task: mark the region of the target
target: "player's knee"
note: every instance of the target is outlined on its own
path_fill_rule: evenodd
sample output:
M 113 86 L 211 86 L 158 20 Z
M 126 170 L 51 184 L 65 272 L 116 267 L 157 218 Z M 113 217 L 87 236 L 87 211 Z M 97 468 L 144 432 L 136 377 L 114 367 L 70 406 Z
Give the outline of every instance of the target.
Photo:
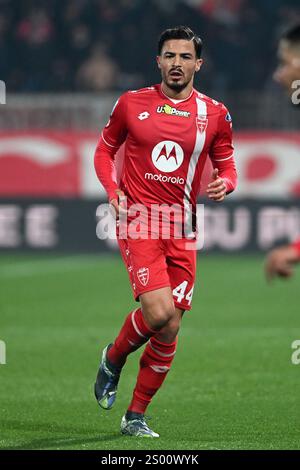
M 163 327 L 168 324 L 175 314 L 175 308 L 173 303 L 158 303 L 148 306 L 145 313 L 148 320 L 152 325 L 153 328 L 158 329 Z
M 176 337 L 179 331 L 181 322 L 180 319 L 176 318 L 172 318 L 168 323 L 166 326 L 166 328 L 170 333 L 171 334 L 175 337 Z
M 158 340 L 164 343 L 172 343 L 175 341 L 179 331 L 181 324 L 181 317 L 177 315 L 175 315 L 164 327 L 160 329 L 156 337 Z

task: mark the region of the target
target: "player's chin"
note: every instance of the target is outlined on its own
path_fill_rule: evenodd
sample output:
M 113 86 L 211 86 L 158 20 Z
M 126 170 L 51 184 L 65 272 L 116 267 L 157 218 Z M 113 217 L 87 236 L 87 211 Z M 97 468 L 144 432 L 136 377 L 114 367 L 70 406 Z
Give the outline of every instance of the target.
M 167 82 L 167 86 L 172 89 L 175 90 L 181 90 L 187 86 L 187 84 L 184 79 L 185 78 L 182 78 L 178 80 L 170 79 Z

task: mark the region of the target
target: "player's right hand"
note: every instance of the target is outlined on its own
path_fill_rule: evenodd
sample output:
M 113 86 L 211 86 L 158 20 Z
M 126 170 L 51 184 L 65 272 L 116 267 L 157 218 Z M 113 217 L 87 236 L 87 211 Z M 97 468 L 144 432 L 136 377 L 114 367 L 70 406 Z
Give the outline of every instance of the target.
M 265 275 L 267 280 L 270 281 L 276 276 L 286 278 L 290 278 L 293 274 L 293 265 L 299 261 L 299 257 L 296 251 L 293 247 L 288 245 L 274 249 L 268 254 L 265 263 Z
M 119 219 L 120 213 L 126 213 L 125 205 L 126 197 L 123 191 L 119 189 L 117 189 L 116 191 L 115 189 L 116 197 L 117 198 L 114 198 L 110 199 L 109 203 L 110 205 L 111 211 L 117 221 Z

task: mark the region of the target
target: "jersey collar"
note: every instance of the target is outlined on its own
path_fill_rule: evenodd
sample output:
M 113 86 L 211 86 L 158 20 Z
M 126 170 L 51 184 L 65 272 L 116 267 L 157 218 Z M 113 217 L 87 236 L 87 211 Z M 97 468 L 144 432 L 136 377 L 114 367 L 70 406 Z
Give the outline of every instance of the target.
M 174 104 L 174 102 L 172 98 L 167 95 L 163 92 L 161 84 L 159 84 L 159 91 L 161 95 L 169 100 Z M 181 103 L 187 101 L 191 98 L 195 91 L 195 90 L 193 87 L 192 90 L 190 94 L 187 98 L 184 99 L 179 101 Z M 178 100 L 174 100 L 177 102 L 178 102 Z

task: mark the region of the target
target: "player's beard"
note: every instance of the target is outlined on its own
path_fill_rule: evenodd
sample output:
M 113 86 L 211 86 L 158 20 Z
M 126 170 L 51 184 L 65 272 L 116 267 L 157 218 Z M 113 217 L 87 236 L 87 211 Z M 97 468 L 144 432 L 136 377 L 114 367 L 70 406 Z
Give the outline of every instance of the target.
M 181 83 L 171 82 L 171 84 L 168 80 L 166 83 L 168 87 L 169 88 L 177 92 L 180 92 L 186 88 L 188 84 L 188 82 Z
M 164 81 L 168 88 L 175 91 L 179 93 L 183 90 L 188 86 L 189 82 L 185 80 L 182 83 L 171 80 L 165 79 Z
M 173 81 L 172 79 L 170 80 L 168 76 L 164 76 L 163 79 L 163 80 L 167 86 L 169 88 L 178 93 L 179 93 L 185 89 L 188 85 L 190 82 L 190 80 L 186 80 L 184 76 L 183 77 L 184 81 L 182 82 L 178 81 L 180 82 Z

